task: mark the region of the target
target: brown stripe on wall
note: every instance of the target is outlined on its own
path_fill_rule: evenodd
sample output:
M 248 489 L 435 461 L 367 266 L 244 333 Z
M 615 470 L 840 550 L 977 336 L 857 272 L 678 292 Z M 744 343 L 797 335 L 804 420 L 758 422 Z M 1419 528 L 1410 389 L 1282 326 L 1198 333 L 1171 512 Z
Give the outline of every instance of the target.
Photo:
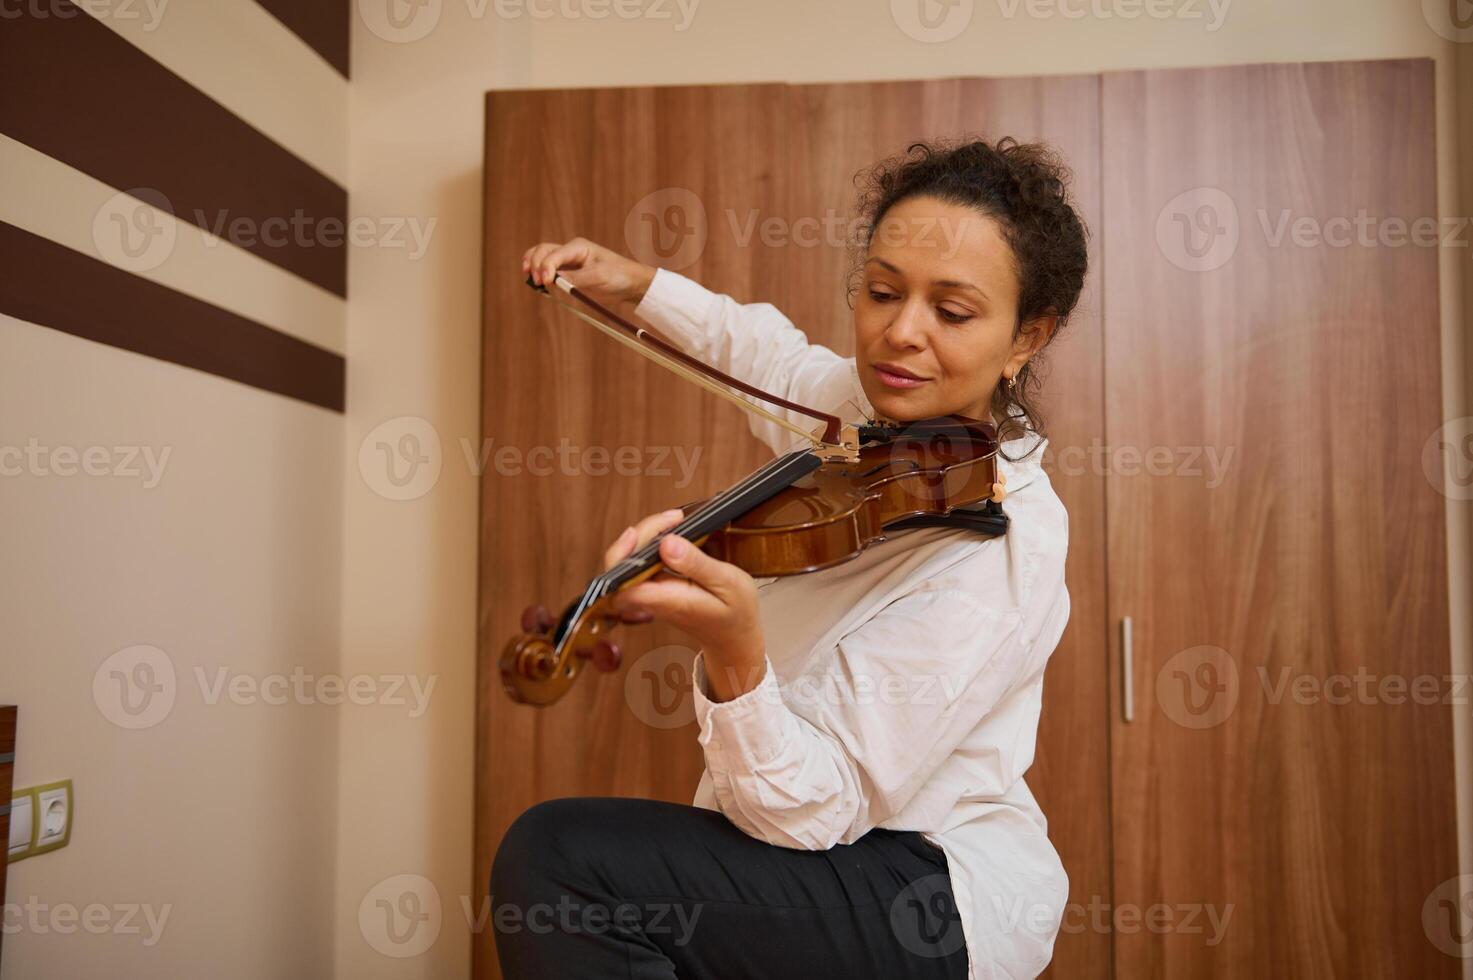
M 41 7 L 22 5 L 0 31 L 0 131 L 121 191 L 145 188 L 164 195 L 178 219 L 194 223 L 340 296 L 346 296 L 346 190 L 169 71 L 68 0 L 55 0 Z
M 345 362 L 342 356 L 130 273 L 9 224 L 0 224 L 0 313 L 102 343 L 196 369 L 340 412 L 345 403 Z
M 257 0 L 258 3 L 290 30 L 297 35 L 346 78 L 349 74 L 349 40 L 351 0 Z M 387 4 L 397 0 L 381 0 Z

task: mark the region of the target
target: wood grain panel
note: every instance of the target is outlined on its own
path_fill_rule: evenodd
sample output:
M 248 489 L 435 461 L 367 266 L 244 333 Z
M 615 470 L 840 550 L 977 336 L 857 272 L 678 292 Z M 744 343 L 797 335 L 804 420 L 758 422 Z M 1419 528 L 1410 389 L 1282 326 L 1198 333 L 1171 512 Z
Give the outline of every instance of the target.
M 1117 904 L 1137 917 L 1115 939 L 1119 977 L 1454 977 L 1459 963 L 1434 947 L 1423 927 L 1424 901 L 1457 871 L 1449 709 L 1358 694 L 1355 679 L 1435 677 L 1443 694 L 1449 660 L 1443 499 L 1422 474 L 1422 450 L 1440 423 L 1437 251 L 1430 247 L 1358 242 L 1356 229 L 1332 219 L 1435 217 L 1433 74 L 1430 60 L 1131 73 L 1105 76 L 1103 98 L 1108 442 L 1119 455 L 1108 481 L 1111 620 L 1133 619 L 1135 721 L 1115 720 L 1112 740 Z M 1201 455 L 1193 473 L 1183 453 L 1234 454 L 1219 476 Z M 1316 227 L 1349 244 L 1294 245 L 1295 222 L 1302 242 Z M 1161 902 L 1172 928 L 1147 929 L 1143 913 Z M 1216 945 L 1203 906 L 1230 918 Z M 1155 472 L 1135 472 L 1154 447 L 1161 453 Z
M 1066 574 L 1072 604 L 1069 624 L 1048 668 L 1036 760 L 1026 778 L 1049 819 L 1049 833 L 1069 873 L 1073 908 L 1110 900 L 1110 871 L 1106 667 L 1104 474 L 1080 464 L 1078 450 L 1103 441 L 1103 358 L 1096 254 L 1092 254 L 1090 275 L 1077 314 L 1045 354 L 1046 467 L 1070 518 L 1070 545 Z M 1100 216 L 1099 79 L 1094 76 L 1035 79 L 952 79 L 909 82 L 793 86 L 790 90 L 794 154 L 787 179 L 789 219 L 845 217 L 853 213 L 856 171 L 919 140 L 968 135 L 1049 141 L 1073 167 L 1078 208 L 1087 226 L 1097 228 Z M 851 316 L 843 287 L 852 256 L 828 243 L 823 247 L 788 246 L 781 268 L 785 311 L 817 341 L 853 355 Z M 1057 939 L 1050 975 L 1074 978 L 1109 976 L 1110 932 L 1081 927 L 1084 920 L 1072 915 Z
M 475 881 L 484 894 L 496 845 L 515 815 L 538 800 L 571 795 L 620 795 L 690 802 L 702 768 L 689 695 L 679 696 L 695 651 L 691 640 L 666 625 L 624 630 L 625 668 L 612 676 L 590 671 L 564 700 L 546 711 L 509 703 L 501 689 L 495 661 L 526 603 L 536 600 L 561 609 L 599 570 L 601 552 L 633 519 L 716 493 L 771 457 L 748 432 L 745 413 L 666 372 L 573 318 L 523 285 L 520 256 L 530 243 L 582 235 L 621 250 L 656 246 L 642 236 L 654 219 L 668 234 L 671 262 L 694 258 L 679 271 L 741 297 L 762 295 L 779 259 L 711 230 L 710 216 L 755 205 L 771 212 L 787 157 L 781 86 L 727 87 L 492 93 L 487 100 L 485 301 L 482 438 L 527 452 L 537 447 L 603 447 L 641 460 L 633 474 L 601 473 L 596 463 L 547 476 L 487 474 L 483 484 Z M 497 975 L 489 930 L 475 942 L 476 976 Z M 683 452 L 696 468 L 689 484 L 667 450 Z

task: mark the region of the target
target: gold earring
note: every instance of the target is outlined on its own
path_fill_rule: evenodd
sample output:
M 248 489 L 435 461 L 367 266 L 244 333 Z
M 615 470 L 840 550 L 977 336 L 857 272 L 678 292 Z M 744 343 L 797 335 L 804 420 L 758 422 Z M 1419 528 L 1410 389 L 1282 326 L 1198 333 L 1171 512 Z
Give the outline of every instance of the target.
M 1008 376 L 1008 385 L 1007 385 L 1009 393 L 1013 392 L 1016 387 L 1017 381 L 1016 376 Z

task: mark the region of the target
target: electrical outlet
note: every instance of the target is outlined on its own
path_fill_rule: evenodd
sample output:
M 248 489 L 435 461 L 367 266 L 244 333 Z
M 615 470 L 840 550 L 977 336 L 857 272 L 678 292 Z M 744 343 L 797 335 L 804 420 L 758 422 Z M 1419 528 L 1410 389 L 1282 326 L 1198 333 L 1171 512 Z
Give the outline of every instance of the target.
M 58 782 L 14 791 L 12 798 L 12 828 L 8 859 L 11 863 L 66 846 L 69 842 L 74 812 L 74 804 L 71 779 Z M 15 816 L 21 813 L 26 824 L 25 836 L 18 835 Z
M 36 842 L 38 849 L 43 849 L 50 845 L 61 845 L 69 836 L 71 819 L 71 785 L 69 780 L 53 788 L 38 790 Z

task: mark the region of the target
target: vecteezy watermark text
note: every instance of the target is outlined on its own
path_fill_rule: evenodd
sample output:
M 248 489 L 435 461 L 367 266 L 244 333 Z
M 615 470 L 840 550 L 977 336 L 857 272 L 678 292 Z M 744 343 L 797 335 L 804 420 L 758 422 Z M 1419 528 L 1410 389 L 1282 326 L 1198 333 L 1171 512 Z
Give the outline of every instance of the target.
M 465 896 L 461 896 L 462 907 L 473 932 L 480 934 L 489 920 L 497 934 L 512 934 L 525 931 L 538 936 L 550 933 L 600 935 L 611 930 L 635 930 L 644 935 L 671 935 L 675 947 L 689 944 L 704 907 L 701 903 L 683 903 L 666 901 L 624 902 L 614 905 L 576 900 L 564 893 L 556 903 L 534 903 L 524 906 L 509 902 L 495 903 L 491 897 L 484 898 L 473 916 L 471 903 Z
M 603 22 L 610 19 L 670 24 L 674 32 L 683 33 L 691 27 L 701 0 L 461 0 L 466 20 L 476 22 L 490 17 L 510 21 L 526 18 L 535 21 L 553 20 Z M 410 43 L 423 39 L 437 28 L 449 0 L 357 0 L 357 12 L 371 34 L 391 43 Z
M 311 675 L 298 665 L 290 674 L 270 673 L 260 676 L 243 673 L 234 673 L 225 667 L 216 668 L 212 678 L 201 666 L 195 666 L 194 673 L 205 704 L 214 705 L 223 700 L 239 705 L 265 704 L 270 705 L 300 704 L 409 706 L 408 718 L 419 718 L 424 714 L 438 679 L 437 674 L 426 677 L 401 674 L 359 674 L 346 677 L 334 674 Z
M 603 476 L 676 476 L 674 488 L 683 489 L 691 484 L 702 456 L 702 447 L 668 446 L 580 446 L 563 436 L 556 445 L 519 446 L 499 443 L 494 437 L 481 440 L 479 446 L 471 438 L 459 437 L 460 450 L 471 476 L 482 477 L 489 470 L 499 477 Z M 444 451 L 438 430 L 428 420 L 415 416 L 402 416 L 380 423 L 363 438 L 358 451 L 358 471 L 369 488 L 387 500 L 406 501 L 422 497 L 436 486 L 444 463 Z
M 69 902 L 48 903 L 31 894 L 24 902 L 6 902 L 3 907 L 3 931 L 6 936 L 25 932 L 38 935 L 49 934 L 71 935 L 79 931 L 94 935 L 140 936 L 143 947 L 153 947 L 160 941 L 172 910 L 172 903 L 157 907 L 146 903 L 90 903 L 81 907 Z
M 0 445 L 0 477 L 69 477 L 79 475 L 142 480 L 143 489 L 152 489 L 160 483 L 173 447 L 133 446 L 45 446 L 34 436 L 28 439 L 24 446 Z
M 1203 478 L 1207 489 L 1215 489 L 1222 485 L 1227 471 L 1236 453 L 1236 447 L 1198 446 L 1110 446 L 1096 440 L 1087 446 L 1060 445 L 1056 447 L 1045 462 L 1045 469 L 1054 474 L 1065 476 L 1097 475 L 1136 476 L 1140 475 L 1191 478 Z
M 1132 903 L 1112 903 L 1094 895 L 1088 903 L 1069 902 L 1061 914 L 1052 906 L 1018 897 L 1008 900 L 996 895 L 992 900 L 997 917 L 1005 933 L 1021 929 L 1040 935 L 1052 934 L 1056 925 L 1059 931 L 1069 934 L 1088 932 L 1101 933 L 1135 934 L 1143 931 L 1155 934 L 1204 935 L 1203 944 L 1212 948 L 1223 941 L 1235 908 L 1232 902 L 1220 908 L 1212 903 L 1157 903 L 1145 907 Z
M 1159 251 L 1176 267 L 1193 272 L 1209 272 L 1225 266 L 1235 255 L 1244 237 L 1257 233 L 1268 249 L 1294 248 L 1369 249 L 1434 248 L 1467 248 L 1473 244 L 1472 223 L 1466 216 L 1428 216 L 1377 215 L 1362 207 L 1352 214 L 1328 215 L 1305 214 L 1292 208 L 1255 208 L 1252 221 L 1244 218 L 1235 199 L 1221 188 L 1202 186 L 1183 191 L 1168 201 L 1157 215 L 1156 234 Z
M 325 705 L 333 708 L 345 704 L 409 709 L 409 717 L 417 719 L 425 714 L 439 675 L 310 673 L 300 665 L 287 672 L 251 674 L 217 666 L 212 672 L 197 664 L 192 671 L 202 702 L 209 707 L 225 703 L 241 706 Z M 159 724 L 171 714 L 181 686 L 173 658 L 158 647 L 144 644 L 127 647 L 105 658 L 93 674 L 92 691 L 94 702 L 103 716 L 116 725 L 128 729 L 147 729 Z
M 170 0 L 0 0 L 0 20 L 11 20 L 23 17 L 64 20 L 79 16 L 88 16 L 101 20 L 142 21 L 140 28 L 145 33 L 157 30 Z

